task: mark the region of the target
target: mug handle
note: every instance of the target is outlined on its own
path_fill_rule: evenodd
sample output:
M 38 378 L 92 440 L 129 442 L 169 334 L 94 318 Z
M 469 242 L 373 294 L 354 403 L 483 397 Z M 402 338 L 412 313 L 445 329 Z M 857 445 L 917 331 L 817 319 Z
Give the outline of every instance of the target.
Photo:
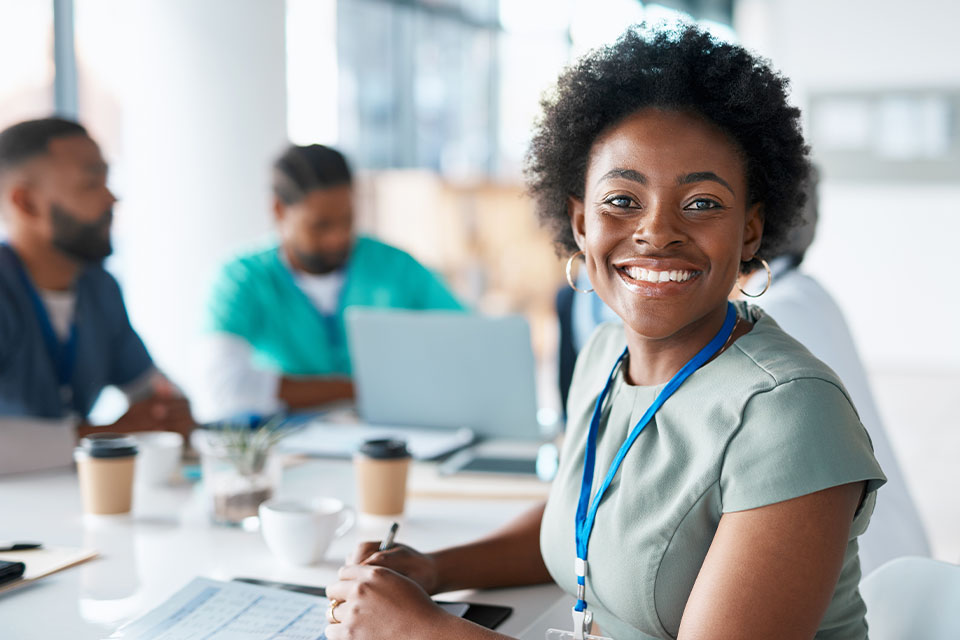
M 347 533 L 354 525 L 356 521 L 356 513 L 352 506 L 345 506 L 341 514 L 341 518 L 342 522 L 334 534 L 334 538 L 338 538 Z

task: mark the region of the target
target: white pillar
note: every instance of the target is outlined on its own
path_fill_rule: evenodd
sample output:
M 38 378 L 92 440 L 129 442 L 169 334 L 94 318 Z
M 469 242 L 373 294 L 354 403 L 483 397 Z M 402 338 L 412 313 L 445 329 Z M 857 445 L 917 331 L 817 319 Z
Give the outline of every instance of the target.
M 199 334 L 205 301 L 215 269 L 230 254 L 267 236 L 272 227 L 269 205 L 269 164 L 286 142 L 285 4 L 278 0 L 140 0 L 136 3 L 106 2 L 123 16 L 123 32 L 129 36 L 122 50 L 128 61 L 119 61 L 110 89 L 121 119 L 117 184 L 122 191 L 115 232 L 117 252 L 114 268 L 121 277 L 130 316 L 159 366 L 189 391 L 193 347 Z M 103 9 L 104 0 L 92 0 Z

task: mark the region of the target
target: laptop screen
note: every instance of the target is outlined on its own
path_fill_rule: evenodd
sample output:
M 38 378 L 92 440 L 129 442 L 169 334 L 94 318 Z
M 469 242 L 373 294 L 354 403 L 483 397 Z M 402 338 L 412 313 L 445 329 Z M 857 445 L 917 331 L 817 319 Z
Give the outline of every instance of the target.
M 538 439 L 540 435 L 536 414 L 536 387 L 529 326 L 522 316 L 491 317 L 463 312 L 390 310 L 354 307 L 346 311 L 347 329 L 359 414 L 367 423 L 430 427 L 453 428 L 467 427 L 483 438 Z

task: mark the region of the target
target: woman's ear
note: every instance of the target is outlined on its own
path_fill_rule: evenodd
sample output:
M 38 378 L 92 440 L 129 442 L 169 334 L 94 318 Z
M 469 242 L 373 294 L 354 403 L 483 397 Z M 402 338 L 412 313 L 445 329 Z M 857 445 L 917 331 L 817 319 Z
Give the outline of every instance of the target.
M 585 242 L 585 210 L 583 200 L 574 196 L 568 196 L 567 204 L 571 227 L 574 238 L 578 247 L 582 250 Z
M 748 262 L 753 259 L 756 255 L 762 242 L 763 231 L 764 227 L 764 213 L 762 203 L 756 203 L 747 210 L 741 255 L 741 262 Z

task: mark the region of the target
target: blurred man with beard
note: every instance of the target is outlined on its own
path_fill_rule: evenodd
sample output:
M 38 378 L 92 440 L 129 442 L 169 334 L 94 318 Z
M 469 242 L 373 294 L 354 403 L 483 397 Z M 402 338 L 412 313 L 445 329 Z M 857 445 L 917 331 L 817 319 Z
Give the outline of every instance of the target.
M 273 166 L 274 215 L 280 244 L 242 256 L 227 264 L 217 280 L 208 306 L 207 335 L 203 357 L 206 388 L 199 411 L 205 418 L 216 419 L 245 414 L 267 414 L 283 409 L 299 409 L 354 397 L 344 324 L 344 310 L 351 305 L 413 309 L 462 309 L 461 305 L 440 280 L 407 253 L 366 236 L 353 234 L 353 188 L 351 172 L 343 155 L 328 146 L 290 146 Z
M 117 282 L 100 264 L 112 251 L 110 232 L 115 198 L 107 186 L 107 166 L 97 145 L 79 123 L 58 118 L 24 121 L 0 132 L 0 214 L 7 230 L 7 240 L 0 244 L 0 440 L 25 419 L 72 420 L 81 436 L 99 429 L 120 432 L 155 429 L 187 431 L 192 424 L 188 404 L 157 371 L 138 334 L 131 328 Z M 127 394 L 131 407 L 116 423 L 100 429 L 91 426 L 84 420 L 104 387 L 115 385 Z

